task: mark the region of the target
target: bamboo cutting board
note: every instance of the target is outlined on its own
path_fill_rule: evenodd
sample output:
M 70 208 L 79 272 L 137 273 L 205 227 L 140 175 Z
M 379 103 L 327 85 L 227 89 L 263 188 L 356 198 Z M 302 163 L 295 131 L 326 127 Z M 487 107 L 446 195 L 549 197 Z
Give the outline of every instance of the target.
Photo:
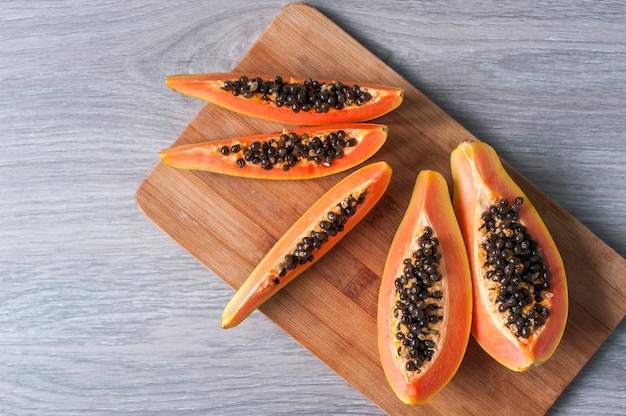
M 389 388 L 379 363 L 376 333 L 376 299 L 387 250 L 406 207 L 418 172 L 424 168 L 442 171 L 450 183 L 449 154 L 462 140 L 477 140 L 435 104 L 314 8 L 299 2 L 284 7 L 236 67 L 223 70 L 296 75 L 399 86 L 405 89 L 405 101 L 397 110 L 375 121 L 389 125 L 389 141 L 370 161 L 386 160 L 395 170 L 387 193 L 365 219 L 324 258 L 259 309 L 386 413 L 399 415 L 484 414 L 495 408 L 498 414 L 544 414 L 626 313 L 626 261 L 528 181 L 509 168 L 510 173 L 536 205 L 559 246 L 567 269 L 570 288 L 570 315 L 563 341 L 553 358 L 541 366 L 520 374 L 501 367 L 471 340 L 464 362 L 452 382 L 423 407 L 404 406 Z M 232 288 L 238 288 L 272 245 L 314 201 L 349 172 L 309 181 L 264 181 L 197 172 L 175 170 L 159 163 L 137 190 L 136 200 L 144 214 Z M 236 136 L 278 131 L 288 126 L 237 115 L 207 103 L 178 138 L 175 145 Z M 295 28 L 313 26 L 326 35 L 316 41 Z M 610 292 L 613 302 L 604 301 Z

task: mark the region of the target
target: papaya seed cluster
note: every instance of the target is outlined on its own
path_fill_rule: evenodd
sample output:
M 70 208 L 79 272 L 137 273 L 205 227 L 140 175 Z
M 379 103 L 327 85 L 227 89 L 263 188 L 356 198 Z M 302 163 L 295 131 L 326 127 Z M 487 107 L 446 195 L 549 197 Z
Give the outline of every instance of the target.
M 439 247 L 439 242 L 431 227 L 426 226 L 417 241 L 417 247 L 411 257 L 405 258 L 404 263 L 403 274 L 395 279 L 395 307 L 393 311 L 393 316 L 396 323 L 396 339 L 399 344 L 397 351 L 398 356 L 402 357 L 405 363 L 405 367 L 408 372 L 417 372 L 423 367 L 424 363 L 433 360 L 439 334 L 438 328 L 443 318 L 443 309 L 440 305 L 443 295 L 441 288 L 441 282 L 442 276 L 439 270 L 441 255 Z
M 483 223 L 481 227 L 485 234 L 483 243 L 485 278 L 494 292 L 497 310 L 505 316 L 506 324 L 521 341 L 527 340 L 534 332 L 544 325 L 550 313 L 545 301 L 553 294 L 549 293 L 551 274 L 541 255 L 541 249 L 521 222 L 519 212 L 524 199 L 518 196 L 510 206 L 507 198 L 501 199 L 482 214 Z
M 246 146 L 237 143 L 230 146 L 224 145 L 220 147 L 221 155 L 237 154 L 237 167 L 244 168 L 248 162 L 260 166 L 265 170 L 269 170 L 276 166 L 282 166 L 283 171 L 287 171 L 300 162 L 306 160 L 319 165 L 330 167 L 334 161 L 343 157 L 346 148 L 355 147 L 359 141 L 353 137 L 349 137 L 343 129 L 328 133 L 325 137 L 315 136 L 311 137 L 306 133 L 299 135 L 294 132 L 284 133 L 276 139 L 272 138 L 266 141 L 255 141 Z
M 275 274 L 272 278 L 272 283 L 276 285 L 280 284 L 280 278 L 284 277 L 288 271 L 292 270 L 301 265 L 314 261 L 314 251 L 321 248 L 328 241 L 329 237 L 333 237 L 344 231 L 347 220 L 351 217 L 356 214 L 358 207 L 365 201 L 366 195 L 366 191 L 358 193 L 352 193 L 327 213 L 309 233 L 298 242 L 294 250 L 287 254 L 281 262 L 275 268 Z
M 308 78 L 302 83 L 285 82 L 281 76 L 275 76 L 273 80 L 264 80 L 259 77 L 250 78 L 243 74 L 241 77 L 235 80 L 227 80 L 223 82 L 222 89 L 229 91 L 235 96 L 241 96 L 247 99 L 257 95 L 263 100 L 268 101 L 272 100 L 277 107 L 288 107 L 294 112 L 313 110 L 317 113 L 326 113 L 332 108 L 340 110 L 353 104 L 359 106 L 372 99 L 371 94 L 358 85 L 347 86 L 340 82 L 325 83 Z

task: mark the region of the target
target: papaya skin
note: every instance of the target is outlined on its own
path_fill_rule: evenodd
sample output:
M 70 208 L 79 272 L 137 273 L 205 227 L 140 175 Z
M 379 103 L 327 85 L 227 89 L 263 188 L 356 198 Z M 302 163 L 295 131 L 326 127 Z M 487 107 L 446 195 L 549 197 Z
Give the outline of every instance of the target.
M 472 328 L 472 335 L 485 351 L 501 364 L 514 371 L 525 371 L 533 365 L 540 365 L 552 356 L 559 344 L 565 329 L 568 312 L 568 298 L 565 268 L 557 247 L 551 235 L 533 204 L 508 174 L 494 149 L 483 142 L 463 142 L 451 153 L 451 165 L 453 181 L 453 203 L 466 243 L 471 266 L 474 297 L 474 312 Z M 532 333 L 531 337 L 525 342 L 520 341 L 505 325 L 495 308 L 494 302 L 489 302 L 484 280 L 482 265 L 484 261 L 480 254 L 480 234 L 478 230 L 481 224 L 481 213 L 501 198 L 515 200 L 517 196 L 525 199 L 519 215 L 519 222 L 526 226 L 533 239 L 538 242 L 544 261 L 552 275 L 549 302 L 550 316 L 546 319 L 545 324 Z
M 166 86 L 184 95 L 201 99 L 240 114 L 287 124 L 302 125 L 317 125 L 347 123 L 367 121 L 377 118 L 393 110 L 400 105 L 403 99 L 404 89 L 370 84 L 357 84 L 372 94 L 373 99 L 360 106 L 355 105 L 347 106 L 340 110 L 332 108 L 326 113 L 318 113 L 312 110 L 295 112 L 287 106 L 279 107 L 275 105 L 273 100 L 264 100 L 257 96 L 246 98 L 239 96 L 235 96 L 229 91 L 222 89 L 223 82 L 227 80 L 234 80 L 244 75 L 250 78 L 259 77 L 265 80 L 274 79 L 274 75 L 241 73 L 212 73 L 208 74 L 179 74 L 166 77 Z M 304 83 L 305 77 L 291 77 L 285 76 L 284 79 L 294 83 Z M 319 82 L 332 82 L 334 81 L 320 79 Z
M 240 177 L 263 179 L 284 180 L 294 180 L 318 178 L 347 170 L 364 162 L 377 152 L 387 139 L 387 126 L 379 124 L 353 123 L 315 127 L 310 127 L 274 133 L 224 139 L 172 147 L 159 152 L 160 159 L 167 165 L 174 168 L 184 170 L 198 170 Z M 272 139 L 279 141 L 280 136 L 285 133 L 308 134 L 311 138 L 318 136 L 322 138 L 330 133 L 342 130 L 346 132 L 347 136 L 357 139 L 357 144 L 352 147 L 344 147 L 342 158 L 335 158 L 330 166 L 325 166 L 306 159 L 299 162 L 287 171 L 283 170 L 281 166 L 275 166 L 269 170 L 264 169 L 261 165 L 246 161 L 243 169 L 237 165 L 237 160 L 242 157 L 241 153 L 237 154 L 231 152 L 226 156 L 221 153 L 223 145 L 229 149 L 235 144 L 240 145 L 242 149 L 249 148 L 254 141 L 266 142 Z
M 336 245 L 376 204 L 384 194 L 391 178 L 392 168 L 385 162 L 375 162 L 356 171 L 343 179 L 330 189 L 307 210 L 276 243 L 251 273 L 224 309 L 221 324 L 222 328 L 230 328 L 236 326 L 262 304 L 314 264 Z M 306 262 L 289 271 L 279 279 L 280 283 L 273 283 L 277 276 L 276 266 L 287 254 L 291 253 L 299 242 L 322 220 L 326 218 L 327 213 L 335 208 L 342 201 L 354 193 L 361 194 L 365 193 L 365 197 L 352 216 L 347 217 L 342 231 L 333 236 L 328 236 L 328 240 L 320 248 L 313 250 L 314 260 Z
M 419 173 L 408 208 L 397 230 L 389 250 L 381 282 L 378 304 L 378 330 L 379 350 L 382 366 L 390 386 L 400 400 L 406 404 L 419 405 L 426 402 L 446 385 L 456 373 L 465 355 L 470 334 L 472 301 L 471 280 L 468 260 L 461 232 L 454 213 L 447 183 L 444 177 L 436 171 L 424 170 Z M 432 362 L 425 361 L 421 372 L 416 375 L 408 374 L 394 344 L 395 326 L 392 322 L 392 316 L 395 305 L 394 297 L 396 277 L 403 275 L 404 259 L 411 256 L 415 249 L 415 245 L 425 226 L 431 227 L 435 236 L 439 239 L 441 258 L 439 269 L 442 275 L 442 288 L 444 295 L 441 302 L 444 316 L 439 329 L 440 337 Z

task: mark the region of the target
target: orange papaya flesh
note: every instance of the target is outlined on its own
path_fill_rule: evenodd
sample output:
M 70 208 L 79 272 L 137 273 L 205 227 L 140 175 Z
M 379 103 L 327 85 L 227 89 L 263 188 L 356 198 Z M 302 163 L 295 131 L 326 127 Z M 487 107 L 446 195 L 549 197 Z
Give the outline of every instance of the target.
M 451 153 L 451 165 L 453 180 L 453 202 L 466 244 L 471 267 L 474 297 L 474 310 L 472 333 L 479 345 L 497 361 L 514 371 L 524 371 L 533 365 L 539 365 L 551 357 L 557 348 L 564 333 L 568 312 L 568 293 L 565 268 L 557 247 L 550 233 L 533 204 L 508 174 L 494 149 L 487 144 L 464 142 Z
M 360 84 L 329 80 L 315 80 L 299 77 L 286 77 L 262 74 L 226 73 L 212 73 L 210 74 L 180 74 L 166 77 L 166 83 L 168 87 L 184 95 L 198 98 L 241 114 L 288 124 L 311 125 L 346 123 L 367 121 L 381 116 L 393 110 L 400 105 L 403 99 L 404 89 L 371 84 Z
M 470 270 L 463 238 L 454 213 L 447 183 L 443 176 L 436 171 L 424 170 L 417 177 L 410 203 L 393 239 L 386 261 L 379 294 L 377 319 L 379 352 L 383 369 L 390 385 L 397 396 L 404 403 L 414 405 L 423 404 L 444 387 L 455 375 L 465 354 L 470 334 L 472 300 Z
M 200 170 L 241 177 L 282 180 L 308 179 L 330 175 L 347 170 L 363 162 L 376 153 L 385 142 L 387 137 L 387 127 L 379 124 L 360 123 L 358 124 L 344 124 L 305 128 L 275 133 L 217 140 L 208 142 L 176 146 L 159 152 L 159 156 L 165 164 L 178 169 Z
M 338 243 L 349 231 L 353 229 L 376 204 L 384 194 L 391 178 L 392 168 L 385 162 L 375 162 L 356 171 L 343 179 L 330 189 L 307 210 L 276 243 L 251 273 L 224 309 L 221 324 L 224 329 L 236 326 L 258 307 L 314 264 Z

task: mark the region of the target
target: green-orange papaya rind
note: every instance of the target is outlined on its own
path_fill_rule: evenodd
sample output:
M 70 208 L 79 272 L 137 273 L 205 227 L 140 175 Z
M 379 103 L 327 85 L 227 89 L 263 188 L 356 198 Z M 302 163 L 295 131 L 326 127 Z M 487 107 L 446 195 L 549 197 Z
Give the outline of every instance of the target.
M 369 123 L 349 123 L 296 129 L 287 131 L 234 138 L 230 138 L 198 143 L 175 146 L 158 152 L 161 159 L 166 165 L 177 169 L 188 170 L 198 170 L 233 176 L 249 178 L 280 180 L 296 180 L 317 178 L 334 174 L 350 169 L 364 162 L 376 153 L 386 141 L 388 129 L 385 125 Z M 312 160 L 303 159 L 286 171 L 280 166 L 275 166 L 267 171 L 261 165 L 246 161 L 244 167 L 239 167 L 236 161 L 242 156 L 231 152 L 227 155 L 220 153 L 223 145 L 230 149 L 234 144 L 239 144 L 242 148 L 246 148 L 255 141 L 264 142 L 274 139 L 278 142 L 280 136 L 286 132 L 295 133 L 299 136 L 306 133 L 312 138 L 316 136 L 324 137 L 332 132 L 345 131 L 347 136 L 356 140 L 356 144 L 351 147 L 344 147 L 342 158 L 335 158 L 329 166 L 317 163 Z
M 448 186 L 445 178 L 437 171 L 425 170 L 420 172 L 417 178 L 409 205 L 393 239 L 386 261 L 379 294 L 377 319 L 379 350 L 382 366 L 390 386 L 400 400 L 406 404 L 417 405 L 425 403 L 449 382 L 457 372 L 465 354 L 470 334 L 472 300 L 470 270 L 464 243 L 453 209 Z M 440 330 L 440 341 L 433 359 L 417 377 L 409 377 L 392 341 L 395 328 L 391 321 L 394 307 L 395 279 L 403 274 L 404 258 L 410 258 L 415 250 L 415 245 L 425 226 L 430 226 L 438 240 L 441 253 L 441 262 L 438 270 L 442 273 L 442 288 L 444 295 L 442 302 L 444 316 Z
M 336 245 L 349 231 L 353 229 L 376 204 L 384 194 L 391 178 L 392 168 L 385 162 L 375 162 L 359 169 L 343 179 L 325 193 L 303 214 L 275 244 L 256 267 L 235 294 L 223 311 L 221 326 L 226 329 L 237 325 L 262 304 L 314 264 Z M 313 251 L 314 259 L 291 270 L 281 277 L 279 284 L 273 284 L 277 274 L 276 265 L 284 259 L 285 255 L 290 253 L 296 246 L 321 220 L 326 219 L 326 214 L 333 209 L 342 201 L 355 193 L 361 194 L 365 191 L 365 197 L 354 214 L 347 218 L 342 231 L 331 237 L 319 248 Z
M 564 264 L 554 240 L 532 202 L 506 171 L 494 149 L 483 142 L 463 142 L 451 153 L 451 166 L 453 181 L 453 203 L 466 244 L 472 273 L 474 300 L 472 331 L 473 336 L 485 351 L 504 366 L 515 371 L 524 371 L 534 365 L 540 365 L 552 356 L 560 343 L 565 329 L 568 313 L 568 291 Z M 484 285 L 483 268 L 484 259 L 480 255 L 479 229 L 481 222 L 481 214 L 503 197 L 513 202 L 519 196 L 525 199 L 520 210 L 520 222 L 527 227 L 528 232 L 541 248 L 544 261 L 551 273 L 551 289 L 550 314 L 545 323 L 526 343 L 522 342 L 504 325 L 504 321 L 498 317 L 493 301 L 488 301 L 487 290 Z
M 277 107 L 273 100 L 264 100 L 260 97 L 256 96 L 245 98 L 241 96 L 235 96 L 229 91 L 222 89 L 223 82 L 227 80 L 235 80 L 244 75 L 250 78 L 259 77 L 265 80 L 274 79 L 275 75 L 242 73 L 212 73 L 208 74 L 179 74 L 166 77 L 166 86 L 184 95 L 198 98 L 240 114 L 287 124 L 302 125 L 316 125 L 361 122 L 375 119 L 397 108 L 403 102 L 404 90 L 400 88 L 365 83 L 356 83 L 372 95 L 372 99 L 359 106 L 355 104 L 347 106 L 340 110 L 331 107 L 327 113 L 318 113 L 313 110 L 295 112 L 288 106 Z M 293 83 L 304 83 L 305 77 L 296 77 L 284 76 L 283 79 Z M 332 80 L 319 79 L 321 83 L 336 82 Z M 351 85 L 355 83 L 344 82 L 345 85 Z

